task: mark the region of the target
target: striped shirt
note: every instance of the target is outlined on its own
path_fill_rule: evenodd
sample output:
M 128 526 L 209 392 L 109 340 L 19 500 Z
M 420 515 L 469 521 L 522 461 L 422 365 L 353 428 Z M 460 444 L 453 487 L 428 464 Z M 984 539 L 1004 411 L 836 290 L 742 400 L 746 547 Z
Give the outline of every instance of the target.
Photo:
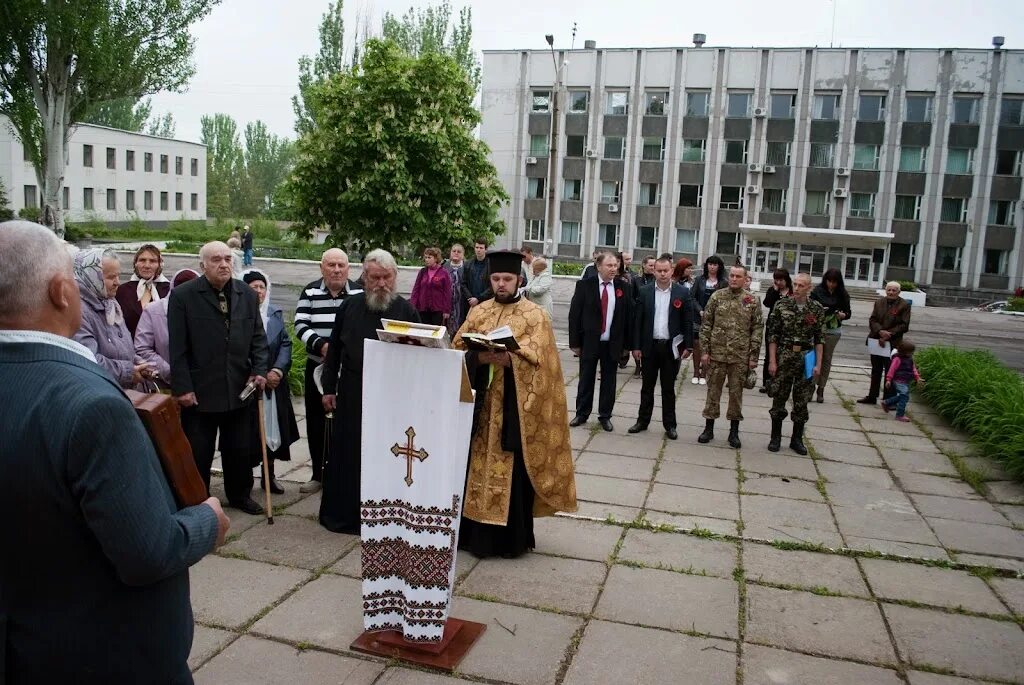
M 335 297 L 325 288 L 323 278 L 306 285 L 301 294 L 294 318 L 295 334 L 304 343 L 308 357 L 317 362 L 322 362 L 321 349 L 329 340 L 334 324 L 337 308 L 348 295 L 362 292 L 354 281 L 348 280 L 345 289 Z

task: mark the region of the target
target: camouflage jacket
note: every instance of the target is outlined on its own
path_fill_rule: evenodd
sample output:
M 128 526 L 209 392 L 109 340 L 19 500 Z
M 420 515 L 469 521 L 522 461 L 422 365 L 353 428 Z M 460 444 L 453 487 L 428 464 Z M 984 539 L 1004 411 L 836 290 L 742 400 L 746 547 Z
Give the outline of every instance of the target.
M 778 345 L 777 355 L 781 356 L 782 351 L 791 349 L 795 345 L 799 345 L 804 349 L 810 349 L 823 341 L 826 313 L 821 304 L 816 301 L 808 299 L 803 307 L 799 307 L 794 299 L 786 296 L 777 302 L 767 322 L 767 338 L 769 343 L 774 342 Z
M 713 292 L 705 308 L 699 335 L 703 353 L 708 354 L 713 360 L 726 363 L 755 362 L 759 359 L 763 332 L 763 318 L 761 304 L 757 298 L 744 290 L 734 293 L 729 287 Z

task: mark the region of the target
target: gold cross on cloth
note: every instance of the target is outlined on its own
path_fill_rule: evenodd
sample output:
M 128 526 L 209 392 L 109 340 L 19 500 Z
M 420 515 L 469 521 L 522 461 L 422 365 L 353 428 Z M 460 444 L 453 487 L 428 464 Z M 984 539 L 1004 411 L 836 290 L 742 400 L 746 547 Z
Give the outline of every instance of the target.
M 410 426 L 405 432 L 407 438 L 406 445 L 403 446 L 396 442 L 391 448 L 392 454 L 397 457 L 405 457 L 407 464 L 407 470 L 405 480 L 407 486 L 411 486 L 414 482 L 412 476 L 412 465 L 413 459 L 417 459 L 421 461 L 425 460 L 429 455 L 425 449 L 416 449 L 414 446 L 414 440 L 416 433 L 413 427 Z

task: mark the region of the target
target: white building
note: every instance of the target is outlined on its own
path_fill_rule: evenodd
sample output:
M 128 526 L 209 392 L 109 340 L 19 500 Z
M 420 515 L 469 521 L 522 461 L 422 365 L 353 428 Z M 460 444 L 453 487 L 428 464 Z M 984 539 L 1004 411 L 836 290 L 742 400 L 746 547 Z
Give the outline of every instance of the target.
M 728 264 L 738 256 L 764 279 L 778 266 L 810 272 L 817 280 L 828 267 L 838 267 L 851 285 L 876 286 L 886 279 L 908 279 L 926 285 L 1007 291 L 1022 285 L 1024 258 L 1022 247 L 1021 177 L 1024 154 L 1024 50 L 679 47 L 650 49 L 600 48 L 588 41 L 583 50 L 484 50 L 481 135 L 512 202 L 503 210 L 509 244 L 529 243 L 548 254 L 587 259 L 594 248 L 630 249 L 636 257 L 667 252 L 699 262 L 717 252 Z
M 66 221 L 77 222 L 95 219 L 114 225 L 136 219 L 160 225 L 176 220 L 206 220 L 206 147 L 202 144 L 153 136 L 89 124 L 78 124 L 70 137 L 62 200 Z M 25 160 L 24 150 L 6 118 L 0 116 L 0 176 L 9 195 L 9 205 L 16 213 L 24 207 L 40 207 L 41 197 L 35 172 L 30 162 Z

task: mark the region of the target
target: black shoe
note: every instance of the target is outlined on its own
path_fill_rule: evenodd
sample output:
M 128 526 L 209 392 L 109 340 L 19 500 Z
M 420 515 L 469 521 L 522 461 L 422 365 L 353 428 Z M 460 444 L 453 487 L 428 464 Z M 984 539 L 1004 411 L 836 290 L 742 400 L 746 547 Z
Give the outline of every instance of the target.
M 634 425 L 627 429 L 627 433 L 633 434 L 638 433 L 642 431 L 646 431 L 648 428 L 648 424 L 637 421 Z
M 261 506 L 250 497 L 240 502 L 229 502 L 229 506 L 240 510 L 246 513 L 254 515 L 263 515 L 265 512 L 262 506 Z
M 774 419 L 773 417 L 772 421 L 771 436 L 767 448 L 769 451 L 778 452 L 781 446 L 781 436 L 783 419 Z
M 876 404 L 876 399 L 869 396 L 864 397 L 855 401 L 860 404 L 865 404 L 872 405 Z
M 728 444 L 732 447 L 737 449 L 741 448 L 741 442 L 739 436 L 739 420 L 732 420 L 730 423 L 730 429 L 728 437 Z
M 678 437 L 677 428 L 666 428 L 665 433 L 666 437 L 671 440 L 676 440 Z
M 273 476 L 270 480 L 270 492 L 273 494 L 284 494 L 285 491 L 281 485 L 280 485 Z M 265 488 L 265 482 L 261 478 L 261 490 Z
M 801 455 L 807 455 L 808 451 L 803 442 L 804 423 L 800 423 L 794 422 L 793 427 L 793 431 L 790 444 L 790 448 L 797 453 Z
M 767 392 L 767 388 L 763 386 L 762 387 L 758 389 L 759 393 L 766 394 Z
M 569 426 L 572 427 L 577 427 L 582 425 L 586 423 L 587 419 L 588 418 L 577 415 L 570 421 Z
M 612 422 L 608 419 L 599 419 L 599 423 L 603 430 L 607 432 L 612 432 L 614 429 Z
M 642 371 L 639 367 L 635 369 L 634 374 L 633 373 L 634 378 L 640 378 L 642 375 Z
M 704 431 L 699 435 L 698 440 L 699 443 L 705 444 L 711 441 L 714 437 L 714 427 L 715 419 L 706 419 L 706 423 Z
M 824 387 L 818 387 L 816 395 L 816 403 L 824 403 Z

